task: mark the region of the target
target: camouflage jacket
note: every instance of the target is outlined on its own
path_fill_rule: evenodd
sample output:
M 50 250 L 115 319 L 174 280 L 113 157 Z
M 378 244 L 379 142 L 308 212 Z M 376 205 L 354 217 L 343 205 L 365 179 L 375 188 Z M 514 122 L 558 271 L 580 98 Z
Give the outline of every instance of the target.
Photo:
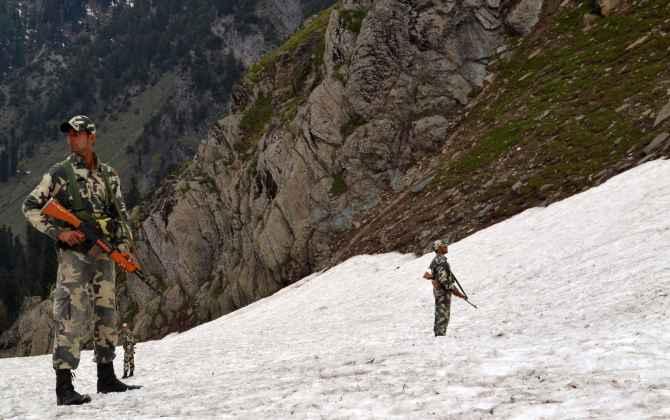
M 82 158 L 75 154 L 70 154 L 66 160 L 72 165 L 85 215 L 93 219 L 92 221 L 107 220 L 106 238 L 114 245 L 124 248 L 129 248 L 132 242 L 132 234 L 127 223 L 128 217 L 120 186 L 120 178 L 112 167 L 96 159 L 96 167 L 92 170 L 87 169 Z M 42 215 L 41 210 L 50 198 L 55 198 L 65 207 L 73 211 L 73 199 L 67 174 L 63 161 L 53 166 L 36 187 L 28 196 L 23 203 L 23 212 L 28 222 L 38 230 L 55 240 L 62 231 L 70 229 L 65 224 Z M 67 244 L 58 242 L 58 247 L 83 251 L 78 247 L 70 248 Z M 105 173 L 107 177 L 108 186 L 105 181 Z M 109 185 L 109 194 L 107 189 Z
M 449 264 L 445 255 L 437 255 L 432 261 L 430 265 L 430 269 L 432 274 L 432 278 L 438 281 L 444 288 L 449 289 L 453 286 L 455 282 L 453 273 L 451 271 Z
M 121 332 L 120 338 L 120 342 L 123 347 L 125 353 L 134 353 L 135 342 L 136 342 L 134 337 L 132 333 L 129 331 L 127 332 Z

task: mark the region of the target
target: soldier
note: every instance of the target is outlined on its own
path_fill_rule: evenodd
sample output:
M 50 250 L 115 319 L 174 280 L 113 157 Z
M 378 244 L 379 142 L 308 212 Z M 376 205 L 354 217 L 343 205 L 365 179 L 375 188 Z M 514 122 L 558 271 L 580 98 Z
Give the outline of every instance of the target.
M 433 244 L 433 249 L 437 255 L 430 264 L 430 272 L 425 272 L 423 276 L 424 278 L 432 281 L 435 300 L 435 311 L 434 332 L 435 336 L 444 336 L 449 322 L 450 315 L 451 293 L 455 294 L 459 297 L 464 298 L 466 297 L 455 288 L 455 278 L 450 269 L 446 256 L 448 252 L 448 244 L 446 240 L 436 240 Z
M 56 372 L 56 392 L 58 405 L 80 405 L 91 401 L 90 396 L 77 393 L 72 384 L 73 371 L 79 366 L 82 339 L 90 325 L 94 324 L 94 348 L 97 367 L 97 393 L 122 392 L 141 387 L 124 384 L 116 378 L 113 368 L 117 340 L 115 288 L 115 264 L 95 247 L 87 253 L 83 234 L 43 215 L 40 210 L 52 197 L 83 220 L 96 223 L 108 241 L 124 252 L 129 253 L 132 237 L 127 222 L 126 208 L 122 198 L 119 177 L 109 165 L 99 161 L 93 150 L 96 140 L 95 124 L 86 116 L 78 115 L 63 123 L 59 129 L 66 134 L 71 154 L 63 161 L 54 165 L 23 203 L 23 211 L 26 218 L 36 229 L 52 238 L 56 243 L 59 264 L 54 299 L 55 336 L 53 354 L 53 367 Z
M 122 378 L 132 377 L 134 370 L 134 355 L 135 339 L 132 333 L 128 327 L 128 323 L 123 323 L 122 326 L 120 340 L 124 350 L 124 372 Z

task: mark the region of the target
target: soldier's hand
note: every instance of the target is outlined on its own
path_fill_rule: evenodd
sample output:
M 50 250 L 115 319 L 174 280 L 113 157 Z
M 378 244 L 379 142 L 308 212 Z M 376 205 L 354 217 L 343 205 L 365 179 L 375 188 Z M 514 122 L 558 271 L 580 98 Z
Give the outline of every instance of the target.
M 129 252 L 124 252 L 122 253 L 131 263 L 136 264 L 137 264 L 137 260 L 133 254 Z
M 423 278 L 425 279 L 429 279 L 429 280 L 433 278 L 432 273 L 428 272 L 426 272 L 423 274 Z
M 82 232 L 76 231 L 63 231 L 58 236 L 58 240 L 62 242 L 66 243 L 71 246 L 75 246 L 81 243 L 85 240 L 85 236 Z
M 128 259 L 131 262 L 137 264 L 137 260 L 131 250 L 131 248 L 128 244 L 124 243 L 123 243 L 118 246 L 118 249 L 124 257 Z

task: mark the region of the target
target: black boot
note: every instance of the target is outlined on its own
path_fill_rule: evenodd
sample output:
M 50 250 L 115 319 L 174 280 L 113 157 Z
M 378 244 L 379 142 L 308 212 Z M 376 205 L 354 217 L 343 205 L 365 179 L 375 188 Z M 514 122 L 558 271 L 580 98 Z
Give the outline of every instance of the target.
M 122 378 L 127 378 L 128 376 L 127 370 L 125 368 L 124 371 Z
M 97 371 L 98 375 L 97 384 L 97 393 L 124 392 L 128 390 L 138 389 L 142 386 L 130 385 L 125 384 L 117 379 L 114 372 L 112 363 L 108 363 L 104 364 L 97 364 Z
M 77 393 L 74 389 L 72 382 L 73 372 L 69 369 L 56 369 L 56 383 L 57 405 L 79 405 L 91 402 L 90 396 L 85 394 L 84 395 Z
M 128 377 L 132 377 L 134 373 L 134 368 L 130 368 L 129 372 Z

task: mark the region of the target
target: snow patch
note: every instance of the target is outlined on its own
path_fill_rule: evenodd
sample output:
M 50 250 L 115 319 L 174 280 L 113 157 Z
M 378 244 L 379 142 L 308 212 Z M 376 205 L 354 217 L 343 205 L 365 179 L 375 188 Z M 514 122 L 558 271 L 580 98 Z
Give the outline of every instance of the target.
M 93 403 L 78 407 L 56 407 L 50 356 L 0 359 L 0 419 L 39 419 L 64 416 L 70 419 L 152 418 L 377 418 L 381 419 L 434 418 L 558 419 L 573 418 L 670 418 L 670 316 L 670 217 L 670 162 L 662 160 L 644 164 L 600 186 L 545 208 L 532 209 L 451 245 L 449 257 L 454 272 L 480 309 L 476 310 L 455 298 L 446 337 L 432 337 L 433 301 L 430 283 L 420 278 L 434 255 L 416 257 L 394 253 L 355 257 L 324 272 L 320 272 L 240 310 L 181 334 L 139 344 L 136 350 L 136 376 L 127 381 L 145 385 L 142 390 L 115 395 L 95 395 L 95 368 L 90 350 L 84 352 L 75 385 L 80 392 L 92 393 Z M 122 371 L 121 348 L 115 370 Z

